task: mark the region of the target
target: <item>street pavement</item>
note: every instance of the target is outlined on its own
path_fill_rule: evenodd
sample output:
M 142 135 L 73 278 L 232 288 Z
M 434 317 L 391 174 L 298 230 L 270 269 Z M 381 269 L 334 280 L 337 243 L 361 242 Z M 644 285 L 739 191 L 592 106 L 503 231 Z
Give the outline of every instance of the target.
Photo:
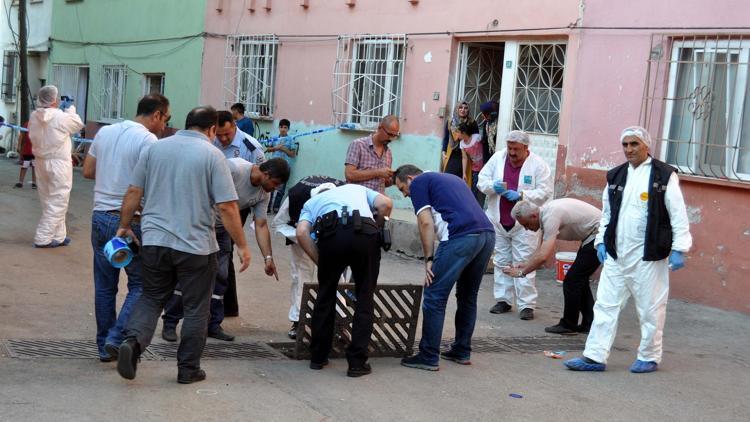
M 396 358 L 372 358 L 373 374 L 360 378 L 346 378 L 346 360 L 336 359 L 322 371 L 311 371 L 304 360 L 203 360 L 208 380 L 190 385 L 177 385 L 175 361 L 141 361 L 135 381 L 119 378 L 112 363 L 101 363 L 95 359 L 14 359 L 1 344 L 9 339 L 94 339 L 92 262 L 90 223 L 93 184 L 76 172 L 67 225 L 72 245 L 50 250 L 32 249 L 33 234 L 40 214 L 37 196 L 28 184 L 21 190 L 11 188 L 17 179 L 18 165 L 4 158 L 0 160 L 0 386 L 0 421 L 200 420 L 205 421 L 260 420 L 264 421 L 497 420 L 538 420 L 547 421 L 592 420 L 747 421 L 749 417 L 750 365 L 748 334 L 750 316 L 670 299 L 665 330 L 665 357 L 658 373 L 638 375 L 627 372 L 639 343 L 639 331 L 632 303 L 623 310 L 618 334 L 606 373 L 576 373 L 564 369 L 560 360 L 547 358 L 541 353 L 474 353 L 471 367 L 443 361 L 439 373 L 403 368 Z M 263 273 L 261 256 L 248 228 L 254 256 L 249 270 L 238 276 L 240 317 L 226 319 L 224 330 L 239 336 L 238 341 L 283 342 L 288 329 L 289 253 L 282 239 L 275 237 L 273 246 L 281 281 L 277 282 Z M 508 337 L 544 336 L 543 327 L 556 323 L 560 316 L 563 292 L 547 269 L 538 273 L 539 304 L 534 321 L 521 321 L 515 312 L 496 316 L 486 312 L 492 305 L 492 275 L 485 276 L 480 293 L 476 337 Z M 421 262 L 393 254 L 384 255 L 379 283 L 421 283 Z M 444 336 L 452 336 L 452 318 L 456 300 L 450 299 Z M 160 343 L 158 327 L 154 342 Z

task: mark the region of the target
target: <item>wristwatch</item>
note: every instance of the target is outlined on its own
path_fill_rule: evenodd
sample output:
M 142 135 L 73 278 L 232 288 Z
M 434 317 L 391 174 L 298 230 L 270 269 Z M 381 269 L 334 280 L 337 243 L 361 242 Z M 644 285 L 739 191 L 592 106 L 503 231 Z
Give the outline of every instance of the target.
M 428 256 L 430 257 L 426 257 L 425 260 L 427 262 L 433 262 L 434 260 L 434 256 Z
M 268 261 L 273 259 L 272 255 L 269 255 L 264 257 L 264 261 Z

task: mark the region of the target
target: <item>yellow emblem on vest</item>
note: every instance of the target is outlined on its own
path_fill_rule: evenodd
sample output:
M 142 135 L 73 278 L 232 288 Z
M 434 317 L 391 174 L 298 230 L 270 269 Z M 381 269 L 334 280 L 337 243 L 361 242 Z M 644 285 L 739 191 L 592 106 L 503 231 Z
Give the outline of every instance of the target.
M 640 195 L 640 199 L 645 202 L 648 201 L 649 196 L 648 193 L 649 192 L 642 192 Z

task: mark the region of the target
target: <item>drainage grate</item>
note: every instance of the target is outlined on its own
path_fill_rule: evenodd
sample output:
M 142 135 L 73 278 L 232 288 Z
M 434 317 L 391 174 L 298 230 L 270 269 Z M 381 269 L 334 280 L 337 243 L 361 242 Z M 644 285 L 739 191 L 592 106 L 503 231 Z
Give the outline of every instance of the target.
M 42 358 L 83 359 L 99 359 L 96 343 L 92 340 L 69 340 L 47 339 L 9 339 L 4 343 L 10 357 L 23 359 Z M 153 356 L 147 351 L 143 355 L 144 359 L 153 360 Z
M 244 360 L 255 360 L 259 359 L 274 360 L 286 359 L 286 357 L 271 347 L 262 343 L 252 342 L 237 343 L 228 344 L 207 343 L 204 349 L 201 359 L 212 360 L 225 360 L 229 359 Z M 162 360 L 176 360 L 178 344 L 173 343 L 150 344 L 148 350 Z
M 500 342 L 513 350 L 524 353 L 535 353 L 542 352 L 546 350 L 556 350 L 575 351 L 584 350 L 585 344 L 585 338 L 567 337 L 559 336 L 553 337 L 520 337 L 498 338 Z
M 405 284 L 377 285 L 373 294 L 374 308 L 374 317 L 373 330 L 368 348 L 370 357 L 384 357 L 391 356 L 400 357 L 410 355 L 413 349 L 422 295 L 422 286 Z M 336 304 L 334 338 L 330 357 L 343 357 L 347 346 L 351 341 L 351 332 L 355 303 L 355 285 L 350 283 L 338 284 Z M 309 347 L 311 336 L 310 326 L 319 288 L 318 283 L 304 283 L 295 351 L 295 357 L 301 359 L 309 357 Z

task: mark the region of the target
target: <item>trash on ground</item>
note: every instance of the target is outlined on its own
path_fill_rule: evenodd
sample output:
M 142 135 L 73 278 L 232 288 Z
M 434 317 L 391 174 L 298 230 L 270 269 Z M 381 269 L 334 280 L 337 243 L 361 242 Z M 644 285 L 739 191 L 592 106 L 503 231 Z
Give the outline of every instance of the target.
M 523 398 L 523 395 L 515 393 L 510 393 L 509 396 L 513 398 Z
M 568 352 L 564 351 L 544 351 L 544 355 L 547 357 L 555 359 L 563 359 L 565 355 Z

